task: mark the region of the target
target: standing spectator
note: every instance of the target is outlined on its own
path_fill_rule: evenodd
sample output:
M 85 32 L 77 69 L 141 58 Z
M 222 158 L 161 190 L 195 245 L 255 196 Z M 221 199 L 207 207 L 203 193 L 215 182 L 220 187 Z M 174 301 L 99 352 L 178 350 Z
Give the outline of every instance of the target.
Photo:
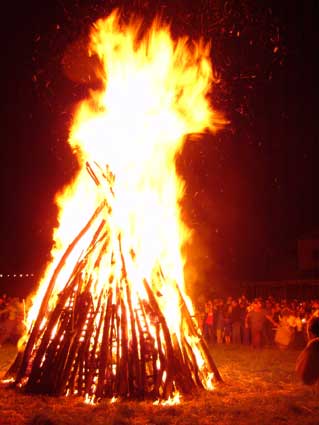
M 292 340 L 293 336 L 293 330 L 289 319 L 290 315 L 289 309 L 285 307 L 282 311 L 277 329 L 276 330 L 275 338 L 275 342 L 279 348 L 283 350 L 284 349 L 288 348 L 288 347 Z
M 280 303 L 275 303 L 275 304 L 272 310 L 272 320 L 275 327 L 277 327 L 279 325 L 281 314 L 281 308 Z
M 314 316 L 319 317 L 319 302 L 317 299 L 312 301 L 311 310 L 311 316 Z
M 217 343 L 220 344 L 223 342 L 224 334 L 224 304 L 223 300 L 218 300 L 215 311 L 215 323 L 216 335 Z
M 246 321 L 246 317 L 248 313 L 248 304 L 246 301 L 244 304 L 243 300 L 240 304 L 241 314 L 241 325 L 242 343 L 245 345 L 250 345 L 250 328 L 245 326 Z
M 296 365 L 296 372 L 303 382 L 303 383 L 308 385 L 312 385 L 319 381 L 319 321 L 319 317 L 313 316 L 310 320 L 308 324 L 308 337 L 309 341 L 307 345 L 304 349 L 300 354 L 297 360 Z
M 199 329 L 204 330 L 204 326 L 205 312 L 204 305 L 203 305 L 200 303 L 196 305 L 195 310 L 195 320 L 197 321 L 197 325 Z
M 235 344 L 241 344 L 241 309 L 237 300 L 233 300 L 232 304 L 231 313 L 232 336 L 232 342 Z
M 306 328 L 307 319 L 304 303 L 300 303 L 300 304 L 297 310 L 297 319 L 296 317 L 297 324 L 295 332 L 294 348 L 298 348 L 300 349 L 304 348 L 307 342 L 307 326 Z
M 231 309 L 232 310 L 231 304 L 231 300 L 229 304 L 227 301 L 227 303 L 224 310 L 224 334 L 225 342 L 226 344 L 230 344 L 231 341 L 232 329 Z
M 206 305 L 205 308 L 205 314 L 203 331 L 205 339 L 209 342 L 214 342 L 214 316 L 213 305 L 211 300 L 209 300 Z
M 270 299 L 265 300 L 265 315 L 269 319 L 265 321 L 264 331 L 264 335 L 263 335 L 266 347 L 267 346 L 272 346 L 274 343 L 274 325 L 272 321 L 273 317 L 273 307 L 272 303 Z
M 4 321 L 4 325 L 2 334 L 0 336 L 0 346 L 5 342 L 9 340 L 11 340 L 12 336 L 14 333 L 17 326 L 17 311 L 16 307 L 15 302 L 11 301 L 13 302 L 8 302 L 6 309 L 2 310 L 1 312 L 1 316 L 5 317 Z
M 262 308 L 262 304 L 260 300 L 256 300 L 253 305 L 251 310 L 249 312 L 246 317 L 246 321 L 245 326 L 250 328 L 251 334 L 251 343 L 253 348 L 258 349 L 262 348 L 262 337 L 263 329 L 265 324 L 266 318 L 264 310 Z

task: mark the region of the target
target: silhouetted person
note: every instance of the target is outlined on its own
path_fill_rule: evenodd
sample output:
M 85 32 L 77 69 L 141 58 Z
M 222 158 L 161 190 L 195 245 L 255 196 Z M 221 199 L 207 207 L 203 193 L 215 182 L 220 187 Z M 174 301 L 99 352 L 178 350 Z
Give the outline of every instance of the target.
M 241 344 L 241 308 L 239 305 L 237 300 L 233 300 L 232 304 L 231 315 L 232 335 L 232 342 L 235 344 Z
M 309 320 L 307 329 L 308 337 L 309 341 L 307 345 L 298 357 L 296 364 L 296 371 L 298 375 L 301 379 L 304 384 L 309 385 L 313 385 L 319 381 L 319 317 L 314 316 Z
M 266 320 L 266 316 L 261 304 L 260 300 L 256 300 L 253 304 L 251 309 L 248 313 L 246 317 L 245 323 L 245 327 L 248 328 L 249 326 L 251 333 L 251 344 L 253 348 L 260 349 L 262 346 L 262 337 L 263 329 Z

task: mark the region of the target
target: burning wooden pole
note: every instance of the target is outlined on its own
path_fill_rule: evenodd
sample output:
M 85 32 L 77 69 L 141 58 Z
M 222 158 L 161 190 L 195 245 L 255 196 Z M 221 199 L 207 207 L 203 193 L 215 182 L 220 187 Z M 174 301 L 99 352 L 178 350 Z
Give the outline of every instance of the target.
M 24 384 L 26 392 L 61 395 L 70 393 L 99 399 L 105 397 L 144 398 L 168 398 L 176 391 L 187 393 L 198 387 L 206 387 L 202 377 L 211 381 L 213 373 L 219 382 L 221 378 L 205 344 L 193 321 L 177 283 L 176 288 L 180 301 L 182 320 L 181 333 L 180 337 L 170 331 L 160 305 L 161 294 L 155 294 L 146 279 L 140 282 L 140 291 L 135 291 L 127 273 L 126 261 L 121 242 L 122 237 L 119 233 L 117 251 L 110 252 L 110 229 L 107 219 L 109 211 L 105 206 L 110 205 L 110 199 L 106 199 L 94 213 L 86 225 L 71 243 L 61 259 L 50 281 L 36 320 L 26 345 L 20 365 L 10 372 L 15 378 L 16 384 Z M 56 280 L 69 256 L 81 238 L 101 215 L 102 219 L 86 249 L 75 262 L 72 273 L 58 297 L 54 308 L 48 312 L 49 301 Z M 109 267 L 108 278 L 98 296 L 94 296 L 95 275 L 106 261 Z M 119 261 L 121 273 L 117 277 L 111 273 Z M 200 366 L 196 357 L 201 352 L 205 367 Z M 162 272 L 156 276 L 162 280 L 161 285 L 168 284 Z M 133 250 L 127 259 L 134 262 Z M 95 176 L 94 180 L 99 185 L 99 179 Z

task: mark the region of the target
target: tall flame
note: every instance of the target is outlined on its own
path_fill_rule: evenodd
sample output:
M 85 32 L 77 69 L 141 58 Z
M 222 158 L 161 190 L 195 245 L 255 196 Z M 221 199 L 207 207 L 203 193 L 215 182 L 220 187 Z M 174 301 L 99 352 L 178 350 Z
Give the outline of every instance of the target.
M 120 22 L 119 12 L 115 11 L 110 16 L 95 23 L 90 36 L 90 52 L 99 56 L 105 73 L 100 76 L 103 82 L 103 90 L 91 92 L 90 98 L 80 103 L 74 118 L 69 140 L 82 166 L 76 180 L 56 199 L 59 207 L 59 226 L 54 233 L 55 245 L 53 252 L 54 260 L 48 270 L 29 314 L 29 324 L 33 321 L 37 313 L 39 303 L 45 293 L 47 278 L 52 272 L 69 242 L 94 208 L 101 195 L 100 189 L 94 187 L 85 167 L 87 161 L 108 164 L 116 177 L 113 188 L 116 194 L 112 208 L 112 221 L 125 235 L 126 250 L 133 248 L 136 256 L 132 273 L 137 281 L 144 277 L 150 280 L 154 267 L 159 261 L 166 275 L 183 287 L 183 261 L 180 248 L 191 233 L 181 221 L 179 202 L 184 194 L 184 183 L 175 170 L 175 155 L 182 149 L 185 135 L 209 129 L 215 131 L 223 121 L 218 113 L 211 108 L 208 96 L 213 82 L 213 76 L 210 58 L 210 43 L 206 44 L 201 40 L 195 43 L 186 37 L 173 41 L 169 27 L 156 20 L 149 31 L 141 37 L 142 20 L 124 24 Z M 166 294 L 165 300 L 174 300 L 174 288 L 160 288 Z M 65 281 L 63 274 L 55 290 L 59 293 Z M 168 305 L 173 325 L 177 323 Z M 175 304 L 174 315 L 179 313 Z
M 116 11 L 106 18 L 98 20 L 94 25 L 90 35 L 90 54 L 98 56 L 104 70 L 100 73 L 103 89 L 90 92 L 90 97 L 78 105 L 68 141 L 79 159 L 80 170 L 74 182 L 56 198 L 59 208 L 59 225 L 54 234 L 55 244 L 52 263 L 47 270 L 28 316 L 29 326 L 33 323 L 53 275 L 57 273 L 49 302 L 49 311 L 57 302 L 58 296 L 72 275 L 74 266 L 92 240 L 96 227 L 82 237 L 64 261 L 61 271 L 59 265 L 70 242 L 86 224 L 87 217 L 91 216 L 98 205 L 107 200 L 108 248 L 101 258 L 86 256 L 86 266 L 82 274 L 92 281 L 92 297 L 96 307 L 105 285 L 114 286 L 125 277 L 126 282 L 130 285 L 133 308 L 137 310 L 141 299 L 147 298 L 147 290 L 143 282 L 149 282 L 171 333 L 180 341 L 182 325 L 181 315 L 183 308 L 192 312 L 191 302 L 185 295 L 181 246 L 192 233 L 181 221 L 179 204 L 184 192 L 184 181 L 176 174 L 175 163 L 176 154 L 181 151 L 186 134 L 202 132 L 206 129 L 215 131 L 222 122 L 221 117 L 211 108 L 208 96 L 213 82 L 213 76 L 210 58 L 210 46 L 202 41 L 194 42 L 186 37 L 173 41 L 169 27 L 156 20 L 148 31 L 143 31 L 143 21 L 121 22 L 120 12 Z M 198 369 L 204 368 L 205 361 L 195 338 L 185 335 L 186 343 L 193 348 L 193 354 L 198 360 Z M 212 373 L 208 372 L 203 378 L 203 387 L 209 388 Z M 156 349 L 156 330 L 151 321 L 147 324 L 153 333 Z M 95 321 L 99 322 L 101 313 L 97 306 Z M 132 337 L 133 330 L 128 323 L 128 340 Z M 41 327 L 46 325 L 45 314 Z M 123 258 L 117 262 L 113 257 Z M 181 300 L 188 305 L 181 305 Z

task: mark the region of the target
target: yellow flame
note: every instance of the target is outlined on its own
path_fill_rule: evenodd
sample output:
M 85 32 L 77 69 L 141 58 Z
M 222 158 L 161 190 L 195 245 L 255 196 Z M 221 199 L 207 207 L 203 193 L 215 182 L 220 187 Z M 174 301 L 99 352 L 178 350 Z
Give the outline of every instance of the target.
M 213 391 L 215 388 L 214 384 L 213 383 L 214 374 L 215 373 L 212 372 L 208 373 L 206 381 L 204 381 L 204 388 L 209 391 Z
M 6 379 L 2 379 L 0 382 L 4 384 L 14 383 L 12 382 L 14 382 L 14 378 L 10 378 Z
M 74 183 L 58 196 L 57 202 L 60 207 L 59 218 L 59 227 L 55 230 L 53 255 L 54 259 L 43 278 L 36 299 L 42 299 L 46 290 L 46 285 L 68 243 L 85 221 L 96 205 L 101 193 L 93 188 L 84 166 L 87 160 L 109 165 L 116 176 L 114 190 L 113 221 L 125 235 L 127 247 L 133 247 L 139 262 L 135 266 L 135 274 L 150 279 L 154 266 L 159 260 L 166 275 L 183 286 L 183 264 L 180 248 L 184 241 L 190 234 L 180 220 L 179 203 L 185 186 L 175 172 L 174 161 L 176 153 L 182 149 L 185 134 L 199 132 L 205 129 L 215 130 L 224 121 L 210 106 L 208 96 L 213 80 L 213 76 L 210 58 L 210 46 L 202 41 L 194 42 L 185 37 L 174 41 L 171 36 L 169 27 L 156 20 L 151 28 L 140 41 L 141 21 L 127 24 L 120 23 L 120 15 L 116 10 L 108 18 L 98 20 L 91 33 L 90 53 L 98 56 L 104 67 L 104 90 L 92 92 L 90 98 L 79 105 L 70 134 L 70 144 L 76 150 L 83 167 Z M 70 271 L 66 268 L 55 289 L 56 293 L 61 290 Z M 29 326 L 36 316 L 39 302 L 35 302 L 29 313 Z M 171 325 L 177 322 L 172 318 Z M 176 307 L 176 302 L 172 302 L 172 306 Z
M 179 204 L 184 192 L 184 183 L 175 171 L 175 158 L 182 148 L 187 134 L 201 132 L 207 129 L 214 131 L 224 122 L 211 107 L 208 96 L 213 82 L 213 75 L 210 57 L 210 45 L 201 41 L 195 42 L 186 37 L 173 41 L 169 27 L 156 20 L 149 31 L 142 33 L 142 21 L 123 23 L 119 14 L 117 10 L 108 17 L 97 21 L 90 34 L 90 54 L 98 57 L 103 66 L 104 72 L 101 76 L 103 90 L 91 91 L 89 98 L 78 105 L 68 141 L 79 159 L 80 170 L 74 182 L 56 197 L 59 208 L 59 225 L 54 234 L 53 260 L 47 269 L 28 315 L 29 328 L 34 321 L 52 275 L 66 249 L 102 200 L 107 199 L 109 210 L 108 220 L 112 231 L 110 238 L 110 251 L 119 257 L 118 236 L 122 235 L 122 250 L 125 257 L 128 284 L 132 285 L 132 307 L 137 308 L 137 300 L 145 297 L 144 279 L 150 283 L 153 291 L 162 295 L 157 299 L 170 330 L 179 338 L 181 329 L 180 296 L 176 289 L 176 284 L 184 297 L 183 259 L 181 253 L 181 248 L 186 239 L 191 237 L 191 232 L 181 221 Z M 105 260 L 97 272 L 94 268 L 94 261 L 88 262 L 85 272 L 94 280 L 95 291 L 93 298 L 95 302 L 106 281 L 110 285 L 122 276 L 121 264 L 114 265 L 105 253 Z M 57 301 L 57 297 L 72 274 L 72 268 L 92 237 L 94 229 L 82 238 L 69 256 L 55 284 L 48 309 L 53 308 Z M 86 169 L 86 162 L 96 164 L 96 173 L 103 173 L 108 166 L 114 178 L 104 184 L 105 179 L 101 179 L 101 184 L 95 185 Z M 191 301 L 185 297 L 188 306 L 192 313 Z M 149 322 L 150 330 L 155 334 L 155 327 Z M 161 272 L 166 279 L 157 278 Z M 92 401 L 86 396 L 87 403 Z
M 94 393 L 93 395 L 88 395 L 90 394 L 86 393 L 84 398 L 84 402 L 85 404 L 94 405 L 96 404 L 95 397 Z
M 172 396 L 169 396 L 167 400 L 157 400 L 154 402 L 153 403 L 154 405 L 171 406 L 176 405 L 181 403 L 181 394 L 177 391 L 175 392 L 174 392 Z

